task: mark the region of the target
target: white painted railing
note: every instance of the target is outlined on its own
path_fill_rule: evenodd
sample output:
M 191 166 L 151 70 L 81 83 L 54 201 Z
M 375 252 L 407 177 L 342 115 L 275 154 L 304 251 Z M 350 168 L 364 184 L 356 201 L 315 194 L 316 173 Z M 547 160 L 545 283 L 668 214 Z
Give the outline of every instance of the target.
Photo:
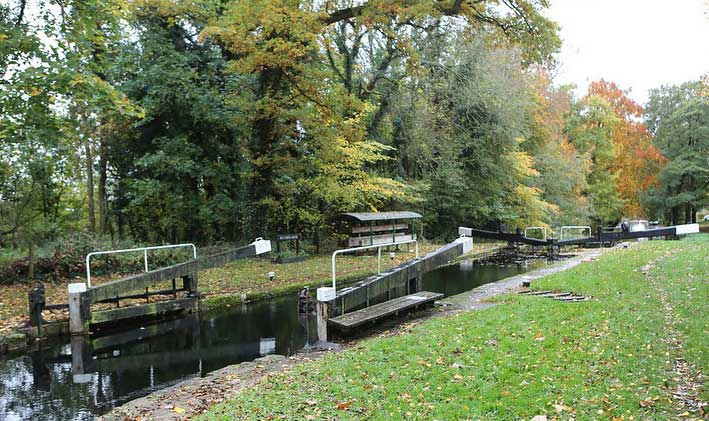
M 574 229 L 587 230 L 588 232 L 587 238 L 592 236 L 592 231 L 590 226 L 562 226 L 560 230 L 560 240 L 564 240 L 564 231 L 570 229 Z
M 192 247 L 193 251 L 193 258 L 197 259 L 197 253 L 196 246 L 191 243 L 183 243 L 185 244 L 170 245 L 156 246 L 128 249 L 104 251 L 92 252 L 86 255 L 86 266 L 87 286 L 91 288 L 91 279 L 90 260 L 91 256 L 114 254 L 143 251 L 144 255 L 144 268 L 145 272 L 149 271 L 147 251 L 151 250 L 186 247 Z
M 332 284 L 333 294 L 336 290 L 336 256 L 340 254 L 363 250 L 377 248 L 378 250 L 378 269 L 377 273 L 381 274 L 381 251 L 382 247 L 402 245 L 405 244 L 415 243 L 415 255 L 417 259 L 419 255 L 418 239 L 413 239 L 413 240 L 409 240 L 384 244 L 365 246 L 343 249 L 337 250 L 332 253 Z
M 524 235 L 527 238 L 529 238 L 527 234 L 529 230 L 542 231 L 543 235 L 543 240 L 546 241 L 547 239 L 547 229 L 546 227 L 538 226 L 531 226 L 533 227 L 529 227 L 525 228 Z

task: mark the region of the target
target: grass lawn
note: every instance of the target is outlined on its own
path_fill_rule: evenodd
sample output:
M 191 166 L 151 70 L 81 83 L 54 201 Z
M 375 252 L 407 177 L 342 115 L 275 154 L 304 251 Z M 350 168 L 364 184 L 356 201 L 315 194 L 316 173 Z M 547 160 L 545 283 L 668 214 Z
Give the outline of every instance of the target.
M 254 258 L 239 260 L 225 266 L 199 272 L 199 290 L 207 299 L 205 307 L 217 307 L 239 298 L 242 293 L 254 299 L 264 295 L 281 293 L 302 288 L 305 285 L 314 286 L 329 282 L 331 278 L 331 255 L 315 255 L 302 262 L 279 264 L 272 263 L 269 259 Z M 0 286 L 0 335 L 22 325 L 28 320 L 27 307 L 28 293 L 34 283 L 18 284 Z M 338 281 L 358 279 L 376 272 L 377 260 L 376 255 L 342 255 L 337 258 Z M 45 283 L 48 304 L 66 302 L 66 285 L 70 282 L 84 282 L 86 278 L 75 278 L 55 284 L 50 282 Z M 415 258 L 413 247 L 409 253 L 405 248 L 397 253 L 393 261 L 383 251 L 382 270 Z M 58 310 L 42 313 L 46 320 L 68 319 L 68 311 Z M 482 252 L 500 245 L 496 243 L 475 243 L 474 253 Z M 438 244 L 429 244 L 421 243 L 419 251 L 422 255 L 441 246 Z M 98 276 L 91 279 L 95 285 L 118 278 L 120 277 Z M 270 270 L 277 274 L 272 282 L 268 277 Z M 154 286 L 156 290 L 165 289 L 168 284 Z
M 538 415 L 559 419 L 654 420 L 699 417 L 676 402 L 671 391 L 685 380 L 675 372 L 673 361 L 683 357 L 695 371 L 707 372 L 707 310 L 709 299 L 709 235 L 699 235 L 683 241 L 653 241 L 610 252 L 598 259 L 534 282 L 533 288 L 569 291 L 594 296 L 593 302 L 564 303 L 544 298 L 510 295 L 498 297 L 501 306 L 432 319 L 409 328 L 402 334 L 365 340 L 352 348 L 275 376 L 212 409 L 201 418 L 206 420 L 247 419 L 528 419 Z M 700 392 L 704 402 L 708 399 L 706 387 Z

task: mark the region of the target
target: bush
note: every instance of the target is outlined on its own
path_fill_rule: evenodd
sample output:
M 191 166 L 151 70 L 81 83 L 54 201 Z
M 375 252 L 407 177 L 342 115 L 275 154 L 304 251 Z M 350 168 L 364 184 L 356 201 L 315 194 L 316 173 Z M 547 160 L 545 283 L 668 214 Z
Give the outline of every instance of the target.
M 112 242 L 107 236 L 95 236 L 85 231 L 64 236 L 58 239 L 47 243 L 38 248 L 35 259 L 34 280 L 52 280 L 56 282 L 62 279 L 85 275 L 85 258 L 88 253 L 95 251 L 138 248 L 145 246 L 130 240 Z M 137 252 L 97 256 L 91 258 L 92 275 L 119 274 L 142 272 L 144 268 L 143 253 Z M 0 263 L 0 284 L 7 284 L 28 281 L 29 260 L 26 256 L 12 261 Z M 192 255 L 191 247 L 182 249 L 154 250 L 148 252 L 149 267 L 154 268 L 166 266 L 190 259 Z

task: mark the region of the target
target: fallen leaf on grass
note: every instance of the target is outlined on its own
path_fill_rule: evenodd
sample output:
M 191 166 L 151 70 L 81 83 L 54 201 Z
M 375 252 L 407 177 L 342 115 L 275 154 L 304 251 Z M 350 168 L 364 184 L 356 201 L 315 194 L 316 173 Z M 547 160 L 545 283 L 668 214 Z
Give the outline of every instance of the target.
M 572 410 L 572 408 L 562 404 L 555 404 L 551 405 L 553 406 L 556 411 L 556 412 L 560 413 L 564 411 L 571 412 Z
M 640 407 L 649 407 L 653 405 L 653 402 L 650 400 L 641 400 L 638 402 Z
M 185 411 L 186 410 L 180 407 L 176 407 L 172 410 L 176 413 L 179 414 L 183 414 Z
M 351 402 L 347 401 L 345 401 L 338 404 L 337 404 L 336 408 L 339 410 L 343 410 L 348 408 L 351 404 Z

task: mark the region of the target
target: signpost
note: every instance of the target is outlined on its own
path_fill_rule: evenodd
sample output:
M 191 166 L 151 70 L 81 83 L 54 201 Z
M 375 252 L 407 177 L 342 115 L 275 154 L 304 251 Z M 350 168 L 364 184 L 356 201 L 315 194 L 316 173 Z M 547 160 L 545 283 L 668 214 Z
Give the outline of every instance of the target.
M 274 262 L 277 263 L 290 263 L 304 260 L 307 256 L 303 255 L 302 257 L 300 254 L 300 245 L 301 235 L 296 233 L 292 233 L 288 234 L 278 234 L 276 237 L 276 250 L 277 256 Z M 281 256 L 281 242 L 292 242 L 295 241 L 295 256 L 285 257 Z

